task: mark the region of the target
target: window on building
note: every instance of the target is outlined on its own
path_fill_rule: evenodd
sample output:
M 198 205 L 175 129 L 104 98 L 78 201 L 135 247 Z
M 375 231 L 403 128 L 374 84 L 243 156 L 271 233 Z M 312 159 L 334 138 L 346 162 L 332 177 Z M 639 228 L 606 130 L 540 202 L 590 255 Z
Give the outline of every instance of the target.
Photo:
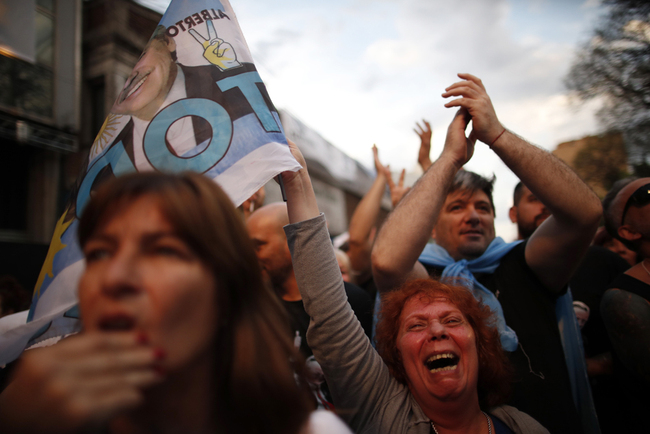
M 28 114 L 46 118 L 52 118 L 53 114 L 54 73 L 55 13 L 53 0 L 36 0 L 33 27 L 27 29 L 34 32 L 34 63 L 13 56 L 8 52 L 2 52 L 8 55 L 0 55 L 0 105 Z M 19 3 L 10 1 L 7 6 L 11 7 Z
M 34 152 L 31 147 L 23 146 L 6 146 L 3 150 L 3 155 L 0 159 L 0 202 L 2 205 L 0 208 L 0 233 L 3 231 L 14 231 L 23 232 L 27 230 L 27 209 L 29 176 L 29 172 L 32 156 Z
M 43 66 L 53 68 L 54 50 L 54 14 L 52 1 L 42 0 L 37 1 L 35 20 L 36 44 L 35 50 L 36 58 L 36 63 Z

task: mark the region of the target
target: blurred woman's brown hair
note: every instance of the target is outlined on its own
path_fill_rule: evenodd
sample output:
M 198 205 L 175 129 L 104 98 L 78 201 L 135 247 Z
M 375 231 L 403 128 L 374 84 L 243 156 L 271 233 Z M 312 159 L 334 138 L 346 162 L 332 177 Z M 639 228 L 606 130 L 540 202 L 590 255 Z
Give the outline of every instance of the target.
M 209 178 L 195 173 L 169 174 L 150 172 L 122 176 L 100 187 L 83 212 L 79 227 L 79 239 L 82 249 L 95 231 L 142 196 L 154 196 L 161 212 L 174 229 L 175 233 L 193 249 L 213 274 L 216 280 L 218 329 L 215 334 L 214 347 L 219 356 L 211 380 L 214 386 L 213 414 L 220 433 L 297 433 L 306 422 L 313 407 L 313 400 L 307 389 L 297 384 L 293 371 L 302 372 L 304 362 L 292 343 L 289 332 L 290 328 L 284 310 L 276 296 L 264 285 L 260 269 L 251 242 L 241 219 L 227 195 Z

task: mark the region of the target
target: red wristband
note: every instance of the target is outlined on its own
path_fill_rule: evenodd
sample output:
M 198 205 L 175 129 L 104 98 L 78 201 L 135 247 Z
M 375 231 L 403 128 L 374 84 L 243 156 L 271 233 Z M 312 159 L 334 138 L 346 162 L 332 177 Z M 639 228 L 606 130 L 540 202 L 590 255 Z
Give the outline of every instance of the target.
M 489 145 L 491 148 L 493 144 L 505 133 L 506 129 L 504 128 L 502 132 L 489 144 Z

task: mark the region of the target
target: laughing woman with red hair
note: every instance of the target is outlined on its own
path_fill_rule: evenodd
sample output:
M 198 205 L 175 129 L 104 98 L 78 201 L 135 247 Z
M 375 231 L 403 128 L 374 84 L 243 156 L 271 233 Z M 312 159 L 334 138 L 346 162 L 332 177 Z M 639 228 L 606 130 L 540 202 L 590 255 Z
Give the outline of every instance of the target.
M 492 312 L 484 305 L 478 303 L 471 293 L 463 287 L 450 286 L 431 279 L 419 279 L 405 283 L 401 288 L 386 295 L 382 302 L 381 320 L 378 324 L 376 335 L 377 349 L 395 379 L 406 385 L 408 380 L 398 341 L 404 338 L 407 333 L 399 333 L 404 328 L 410 328 L 409 333 L 418 327 L 417 320 L 413 325 L 408 322 L 408 309 L 416 303 L 430 304 L 443 302 L 462 312 L 475 337 L 478 366 L 478 375 L 477 388 L 479 403 L 482 408 L 493 408 L 506 401 L 510 393 L 511 375 L 510 364 L 501 346 L 498 333 L 492 325 L 493 317 Z M 438 366 L 441 372 L 452 367 L 460 357 L 452 352 L 452 357 L 440 358 L 428 363 Z M 457 327 L 453 316 L 446 319 L 453 328 Z
M 507 396 L 510 378 L 508 365 L 489 308 L 479 304 L 465 288 L 445 284 L 432 280 L 417 280 L 409 282 L 382 300 L 383 308 L 377 330 L 378 352 L 374 350 L 348 305 L 339 268 L 330 243 L 324 217 L 318 210 L 306 169 L 293 174 L 283 174 L 291 224 L 285 228 L 294 264 L 294 270 L 306 311 L 311 318 L 307 339 L 323 370 L 337 410 L 356 433 L 465 433 L 473 434 L 496 433 L 549 433 L 537 421 L 514 408 L 502 405 Z

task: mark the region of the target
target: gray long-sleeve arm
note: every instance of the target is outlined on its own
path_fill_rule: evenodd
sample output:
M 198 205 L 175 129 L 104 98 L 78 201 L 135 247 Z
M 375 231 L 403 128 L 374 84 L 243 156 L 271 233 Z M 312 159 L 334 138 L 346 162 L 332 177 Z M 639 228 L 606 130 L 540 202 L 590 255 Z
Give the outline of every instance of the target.
M 411 403 L 393 401 L 410 401 L 411 397 L 406 388 L 391 377 L 387 367 L 379 355 L 370 344 L 347 301 L 340 272 L 332 249 L 323 214 L 316 218 L 286 226 L 285 230 L 293 260 L 294 270 L 303 299 L 305 310 L 312 317 L 306 339 L 323 370 L 337 410 L 356 432 L 401 432 L 414 423 L 407 408 L 411 408 Z M 417 418 L 423 420 L 424 432 L 428 432 L 428 418 Z

